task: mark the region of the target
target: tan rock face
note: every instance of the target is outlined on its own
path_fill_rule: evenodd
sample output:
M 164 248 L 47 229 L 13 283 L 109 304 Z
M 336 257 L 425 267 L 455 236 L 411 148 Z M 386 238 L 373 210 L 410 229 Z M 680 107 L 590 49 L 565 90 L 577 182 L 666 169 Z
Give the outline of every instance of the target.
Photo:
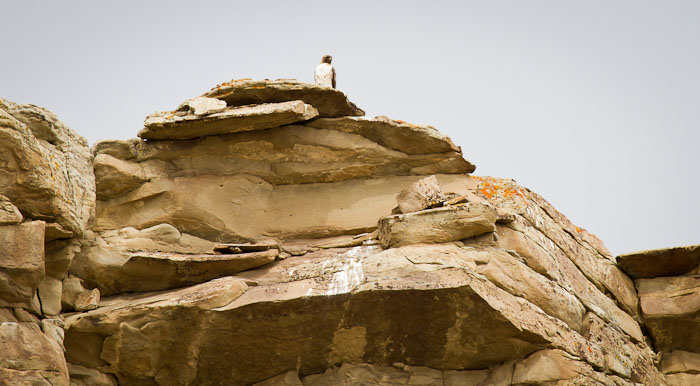
M 92 169 L 92 157 L 84 139 L 60 122 L 52 112 L 33 105 L 18 105 L 5 100 L 0 100 L 0 167 L 0 193 L 10 199 L 26 217 L 56 222 L 69 229 L 78 235 L 82 233 L 94 211 L 95 184 Z
M 59 343 L 42 333 L 38 325 L 34 323 L 0 322 L 0 375 L 0 380 L 9 385 L 25 385 L 23 384 L 69 386 L 68 372 L 62 349 Z
M 223 83 L 217 86 L 202 96 L 224 100 L 228 106 L 241 106 L 253 104 L 272 103 L 300 100 L 315 107 L 321 117 L 363 116 L 364 112 L 347 99 L 346 95 L 338 90 L 313 84 L 301 82 L 293 79 L 284 79 L 259 81 L 246 79 L 241 79 Z
M 172 112 L 161 112 L 150 115 L 146 118 L 145 127 L 138 135 L 144 139 L 188 139 L 206 136 L 267 129 L 308 120 L 317 116 L 318 112 L 314 107 L 298 100 L 286 102 L 227 108 L 223 111 L 205 115 L 178 111 Z
M 689 246 L 643 251 L 620 255 L 616 258 L 618 266 L 633 279 L 658 277 L 663 276 L 676 276 L 685 274 L 697 267 L 700 262 L 700 245 Z
M 0 275 L 0 307 L 16 307 L 33 308 L 34 292 L 44 278 L 44 221 L 35 221 L 16 225 L 0 226 Z
M 459 240 L 491 232 L 495 229 L 496 213 L 494 208 L 479 203 L 470 203 L 450 207 L 431 209 L 418 212 L 384 217 L 379 220 L 378 228 L 380 244 L 385 248 L 396 246 L 424 243 L 441 243 Z
M 238 384 L 259 382 L 300 366 L 300 374 L 316 374 L 343 362 L 365 361 L 386 366 L 396 362 L 442 369 L 482 368 L 509 360 L 522 358 L 542 348 L 557 348 L 586 361 L 587 377 L 604 377 L 590 368 L 604 368 L 603 348 L 594 343 L 597 335 L 588 340 L 559 320 L 547 315 L 538 307 L 497 287 L 477 272 L 477 265 L 487 264 L 499 250 L 445 245 L 419 245 L 381 250 L 373 246 L 324 250 L 280 261 L 263 269 L 244 272 L 240 277 L 259 283 L 234 300 L 215 308 L 187 307 L 174 315 L 169 292 L 140 297 L 122 296 L 107 300 L 100 309 L 68 317 L 66 343 L 71 363 L 90 367 L 106 365 L 117 374 L 120 384 L 162 376 L 156 369 L 169 369 L 166 376 L 195 384 L 222 379 Z M 135 357 L 127 353 L 137 342 L 148 349 Z M 195 360 L 182 364 L 182 354 Z M 236 361 L 214 360 L 223 357 L 236 357 Z M 269 352 L 276 352 L 275 361 L 269 361 Z M 263 331 L 276 330 L 271 336 Z
M 380 217 L 389 213 L 396 204 L 395 197 L 402 188 L 415 181 L 420 177 L 410 176 L 364 179 L 327 183 L 288 185 L 272 185 L 259 178 L 243 175 L 226 177 L 206 176 L 190 177 L 147 183 L 137 190 L 117 199 L 99 203 L 96 223 L 97 229 L 117 229 L 129 226 L 144 228 L 168 222 L 182 232 L 210 240 L 226 242 L 243 242 L 266 239 L 270 237 L 286 238 L 295 237 L 319 237 L 366 232 L 375 228 Z M 470 183 L 469 177 L 462 175 L 438 175 L 441 186 L 450 191 L 463 191 Z

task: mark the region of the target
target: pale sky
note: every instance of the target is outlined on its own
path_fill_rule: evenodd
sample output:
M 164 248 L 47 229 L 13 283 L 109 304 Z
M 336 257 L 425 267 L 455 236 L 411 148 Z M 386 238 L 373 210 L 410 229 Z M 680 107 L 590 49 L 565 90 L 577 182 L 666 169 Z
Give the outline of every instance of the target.
M 462 147 L 465 158 L 478 165 L 475 174 L 512 178 L 540 194 L 578 225 L 599 236 L 613 253 L 700 243 L 700 179 L 696 170 L 700 163 L 700 22 L 700 1 L 585 0 L 577 1 L 337 1 L 60 1 L 5 1 L 0 7 L 0 96 L 19 103 L 31 103 L 47 107 L 92 144 L 103 139 L 134 138 L 148 113 L 174 108 L 183 101 L 231 78 L 293 78 L 313 82 L 312 71 L 324 53 L 333 55 L 340 89 L 370 116 L 383 115 L 406 121 L 433 125 Z

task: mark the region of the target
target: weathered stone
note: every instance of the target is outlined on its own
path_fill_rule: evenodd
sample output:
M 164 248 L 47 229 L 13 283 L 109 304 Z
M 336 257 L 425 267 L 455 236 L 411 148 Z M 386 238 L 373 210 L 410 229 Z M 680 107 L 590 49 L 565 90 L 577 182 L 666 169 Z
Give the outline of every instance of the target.
M 98 289 L 87 290 L 83 286 L 80 278 L 72 275 L 63 280 L 63 290 L 61 299 L 61 303 L 63 311 L 84 311 L 97 308 L 100 298 L 100 293 Z
M 700 276 L 679 276 L 677 277 L 663 277 L 648 279 L 639 279 L 635 281 L 639 294 L 642 313 L 647 330 L 654 343 L 654 347 L 659 351 L 666 351 L 681 350 L 700 353 Z
M 117 386 L 117 383 L 113 376 L 99 372 L 99 371 L 81 366 L 79 366 L 68 363 L 67 365 L 70 378 L 70 386 Z
M 675 350 L 675 351 L 663 353 L 660 365 L 660 370 L 665 374 L 679 373 L 683 372 L 700 374 L 700 353 L 697 353 L 680 350 Z
M 677 276 L 685 274 L 697 267 L 700 262 L 700 245 L 669 248 L 653 250 L 648 250 L 620 255 L 616 258 L 618 266 L 633 279 L 658 277 L 667 276 Z
M 241 79 L 223 83 L 202 96 L 216 98 L 226 101 L 228 106 L 240 106 L 265 103 L 276 103 L 288 101 L 301 100 L 315 107 L 321 117 L 363 116 L 364 112 L 347 99 L 346 95 L 339 90 L 308 83 L 301 82 L 293 79 L 263 80 L 259 81 L 247 79 Z
M 504 226 L 498 226 L 499 237 L 497 242 L 499 247 L 515 251 L 519 256 L 523 257 L 527 265 L 537 272 L 555 281 L 570 293 L 575 295 L 583 305 L 605 320 L 616 324 L 626 333 L 637 341 L 642 342 L 644 337 L 638 324 L 631 316 L 622 310 L 584 275 L 581 271 L 556 244 L 546 237 L 524 218 L 518 215 L 514 221 Z
M 70 230 L 65 228 L 57 223 L 47 223 L 45 227 L 45 241 L 48 242 L 59 239 L 65 239 L 73 237 L 74 233 Z
M 494 231 L 496 218 L 495 208 L 475 203 L 468 204 L 427 210 L 413 213 L 387 216 L 380 219 L 378 224 L 379 238 L 380 243 L 384 248 L 423 243 L 441 243 L 459 240 Z
M 274 261 L 279 252 L 278 248 L 263 252 L 245 253 L 233 255 L 211 254 L 185 254 L 150 252 L 121 253 L 112 249 L 110 255 L 102 254 L 98 248 L 94 254 L 88 246 L 85 255 L 81 253 L 74 261 L 70 271 L 83 279 L 88 286 L 96 288 L 105 296 L 128 292 L 139 292 L 169 289 L 205 282 L 212 279 L 225 276 L 267 264 Z
M 89 219 L 94 215 L 95 201 L 94 203 L 95 187 L 92 169 L 92 156 L 85 140 L 59 121 L 53 113 L 33 105 L 19 105 L 3 100 L 0 110 L 6 111 L 17 119 L 14 124 L 0 125 L 0 166 L 0 194 L 8 197 L 26 217 L 45 220 L 58 223 L 79 235 L 83 232 Z
M 578 299 L 555 283 L 534 271 L 505 252 L 495 252 L 490 254 L 489 263 L 479 266 L 479 273 L 483 274 L 496 285 L 514 295 L 524 298 L 543 309 L 546 313 L 563 321 L 574 331 L 581 331 L 581 324 L 585 309 Z
M 42 319 L 40 323 L 42 332 L 48 337 L 52 339 L 60 346 L 63 351 L 65 351 L 64 344 L 64 339 L 65 335 L 64 328 L 64 324 L 62 320 L 53 318 L 54 319 Z
M 0 379 L 6 385 L 40 385 L 69 386 L 68 371 L 61 346 L 53 339 L 42 333 L 38 325 L 34 323 L 25 323 L 5 322 L 0 324 L 0 375 Z
M 93 164 L 96 184 L 96 195 L 97 199 L 103 200 L 115 197 L 136 188 L 148 180 L 141 166 L 135 163 L 124 161 L 106 154 L 100 154 L 95 157 Z
M 621 331 L 617 325 L 604 321 L 593 312 L 589 312 L 584 316 L 583 335 L 588 341 L 599 343 L 605 362 L 605 367 L 608 371 L 637 383 L 648 385 L 656 385 L 663 384 L 663 378 L 655 365 L 655 354 L 648 345 L 635 344 Z
M 622 309 L 633 317 L 637 317 L 638 300 L 633 283 L 625 274 L 616 267 L 611 256 L 604 254 L 607 250 L 602 247 L 603 252 L 587 241 L 595 243 L 593 238 L 587 232 L 571 223 L 568 219 L 555 209 L 545 200 L 535 193 L 519 186 L 511 180 L 488 177 L 474 177 L 479 183 L 477 189 L 480 194 L 499 210 L 522 216 L 545 237 L 552 246 L 558 247 L 580 270 L 586 277 L 591 282 L 603 292 L 609 292 L 620 304 Z
M 404 214 L 418 211 L 436 206 L 440 203 L 444 202 L 446 198 L 441 189 L 435 176 L 429 176 L 415 182 L 405 189 L 400 192 L 396 197 L 396 201 L 400 210 Z
M 316 257 L 290 258 L 259 271 L 256 281 L 260 283 L 226 306 L 199 310 L 180 306 L 177 312 L 163 300 L 157 302 L 147 297 L 122 296 L 103 301 L 99 309 L 68 317 L 66 343 L 70 362 L 91 367 L 83 362 L 86 351 L 106 361 L 122 383 L 137 379 L 176 379 L 193 383 L 226 381 L 235 384 L 247 384 L 261 381 L 295 368 L 300 363 L 300 374 L 315 374 L 342 362 L 361 359 L 385 366 L 397 362 L 436 368 L 481 368 L 507 360 L 521 358 L 543 347 L 558 347 L 602 367 L 598 346 L 588 351 L 589 344 L 579 335 L 526 301 L 508 294 L 473 272 L 474 258 L 482 259 L 479 252 L 445 245 L 445 253 L 429 253 L 436 246 L 417 246 L 392 249 L 379 253 L 376 247 L 358 247 L 347 250 L 324 250 Z M 236 361 L 216 361 L 223 356 L 236 356 Z M 138 355 L 128 355 L 129 347 L 139 347 Z M 183 354 L 197 361 L 182 363 Z M 275 361 L 269 361 L 270 352 L 275 352 Z M 161 292 L 159 300 L 171 296 Z M 446 340 L 434 340 L 434 336 L 443 336 Z M 187 288 L 192 294 L 202 291 Z M 321 306 L 323 313 L 312 312 Z M 480 334 L 485 328 L 491 333 Z M 276 331 L 271 335 L 263 331 Z
M 71 263 L 76 253 L 80 251 L 80 242 L 76 239 L 65 239 L 61 240 L 56 240 L 45 243 L 45 269 L 46 275 L 61 280 L 66 276 Z
M 199 97 L 195 97 L 189 99 L 178 106 L 177 111 L 185 111 L 197 115 L 207 115 L 220 112 L 226 110 L 226 102 L 215 98 Z
M 41 302 L 41 309 L 44 315 L 58 315 L 61 311 L 62 281 L 58 279 L 49 276 L 45 276 L 38 288 L 38 295 Z
M 200 316 L 210 314 L 211 310 L 227 305 L 244 293 L 247 287 L 243 280 L 227 277 L 191 287 L 182 289 L 144 295 L 125 295 L 111 299 L 104 299 L 100 309 L 81 314 L 77 314 L 66 319 L 66 357 L 71 363 L 87 367 L 107 363 L 115 370 L 120 384 L 129 384 L 137 379 L 155 379 L 159 383 L 171 383 L 199 384 L 203 382 L 193 382 L 195 376 L 200 375 L 191 366 L 197 356 L 192 354 L 199 350 L 199 344 L 195 343 L 200 337 L 208 340 L 211 335 L 191 324 L 201 322 Z M 146 311 L 148 315 L 139 322 L 128 324 L 118 322 L 114 324 L 104 320 L 90 327 L 84 324 L 96 312 L 102 311 L 114 318 L 121 314 L 126 317 L 134 312 L 138 313 Z M 180 326 L 172 325 L 166 321 L 168 313 L 177 319 L 185 318 Z M 170 347 L 157 354 L 149 349 L 159 347 L 164 344 Z M 106 328 L 109 332 L 106 336 L 96 336 L 91 333 Z M 166 358 L 174 359 L 178 358 L 179 365 L 166 365 Z M 88 328 L 79 332 L 77 325 Z M 173 315 L 172 310 L 179 310 Z M 188 361 L 181 360 L 188 357 Z
M 22 222 L 23 217 L 18 208 L 12 204 L 8 198 L 0 194 L 0 226 L 17 224 Z
M 666 374 L 665 378 L 667 385 L 672 386 L 697 386 L 700 382 L 700 374 L 692 373 L 694 374 L 684 373 L 676 373 L 674 374 Z
M 221 112 L 204 116 L 181 112 L 160 112 L 147 116 L 145 123 L 145 128 L 138 133 L 139 137 L 150 140 L 159 139 L 169 139 L 182 140 L 214 135 L 263 130 L 308 120 L 317 116 L 318 112 L 313 106 L 306 104 L 302 101 L 290 101 L 287 102 L 228 108 Z
M 538 384 L 555 381 L 571 379 L 578 375 L 586 365 L 573 359 L 571 356 L 560 350 L 542 350 L 533 354 L 526 359 L 516 364 L 514 369 L 512 383 L 515 384 Z
M 99 205 L 96 229 L 101 230 L 128 227 L 145 228 L 160 223 L 170 223 L 181 231 L 210 240 L 238 243 L 258 241 L 272 237 L 279 238 L 314 238 L 367 232 L 376 228 L 378 219 L 395 205 L 395 197 L 401 189 L 420 178 L 413 176 L 398 176 L 383 178 L 362 179 L 320 184 L 272 185 L 259 178 L 246 175 L 224 177 L 218 176 L 181 177 L 167 182 L 163 190 L 157 189 L 145 196 L 135 195 L 123 201 L 112 200 Z M 444 190 L 463 191 L 470 183 L 469 177 L 462 175 L 437 175 L 439 181 Z M 151 181 L 128 195 L 158 184 Z
M 44 221 L 35 221 L 14 225 L 0 226 L 0 307 L 20 307 L 31 308 L 32 300 L 36 289 L 44 278 Z
M 141 141 L 138 139 L 134 138 L 127 140 L 105 140 L 99 141 L 93 145 L 92 151 L 94 156 L 102 154 L 106 154 L 121 160 L 129 160 L 135 158 L 137 150 L 136 149 Z
M 339 118 L 319 118 L 304 124 L 311 127 L 322 129 L 329 129 L 361 135 L 387 148 L 403 152 L 407 154 L 417 154 L 451 152 L 461 152 L 459 147 L 454 144 L 449 138 L 431 126 L 423 125 L 416 125 L 401 121 L 391 120 L 385 117 L 368 118 L 347 116 Z

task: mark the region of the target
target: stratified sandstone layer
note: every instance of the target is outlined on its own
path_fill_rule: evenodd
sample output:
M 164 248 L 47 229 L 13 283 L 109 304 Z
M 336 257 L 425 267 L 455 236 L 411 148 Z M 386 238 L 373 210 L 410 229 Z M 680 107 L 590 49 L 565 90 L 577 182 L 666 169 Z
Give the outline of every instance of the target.
M 508 179 L 471 176 L 476 166 L 464 159 L 460 148 L 434 128 L 381 117 L 368 118 L 338 90 L 291 80 L 261 81 L 230 81 L 165 113 L 157 113 L 148 117 L 138 140 L 100 142 L 87 152 L 84 141 L 44 109 L 3 101 L 0 112 L 0 172 L 0 384 L 73 385 L 303 385 L 696 385 L 700 376 L 697 281 L 698 269 L 693 247 L 631 254 L 614 258 L 597 237 L 574 225 L 540 196 Z M 58 160 L 47 168 L 43 156 Z

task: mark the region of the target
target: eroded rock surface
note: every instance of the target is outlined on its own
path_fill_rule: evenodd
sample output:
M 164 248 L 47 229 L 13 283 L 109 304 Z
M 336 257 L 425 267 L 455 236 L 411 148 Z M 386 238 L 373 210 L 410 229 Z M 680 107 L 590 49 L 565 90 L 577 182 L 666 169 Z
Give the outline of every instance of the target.
M 686 385 L 698 381 L 698 267 L 691 247 L 666 255 L 652 251 L 614 258 L 597 237 L 576 226 L 540 196 L 508 179 L 469 176 L 475 167 L 463 158 L 460 148 L 434 128 L 381 117 L 369 119 L 338 90 L 289 80 L 232 81 L 185 102 L 173 112 L 150 115 L 139 139 L 100 142 L 87 152 L 84 142 L 44 108 L 3 102 L 0 106 L 0 354 L 0 383 L 65 385 L 304 385 Z M 429 180 L 431 189 L 414 189 Z M 398 202 L 403 214 L 391 214 Z
M 32 105 L 19 105 L 0 98 L 0 193 L 8 198 L 27 217 L 59 223 L 79 236 L 85 230 L 89 219 L 94 215 L 95 201 L 95 182 L 92 166 L 92 156 L 85 140 L 65 125 L 51 111 Z
M 342 91 L 309 83 L 300 82 L 294 79 L 262 80 L 241 79 L 226 82 L 217 86 L 202 96 L 223 100 L 230 106 L 241 106 L 254 104 L 275 103 L 297 100 L 301 100 L 317 109 L 321 117 L 363 116 L 365 112 L 352 103 Z

